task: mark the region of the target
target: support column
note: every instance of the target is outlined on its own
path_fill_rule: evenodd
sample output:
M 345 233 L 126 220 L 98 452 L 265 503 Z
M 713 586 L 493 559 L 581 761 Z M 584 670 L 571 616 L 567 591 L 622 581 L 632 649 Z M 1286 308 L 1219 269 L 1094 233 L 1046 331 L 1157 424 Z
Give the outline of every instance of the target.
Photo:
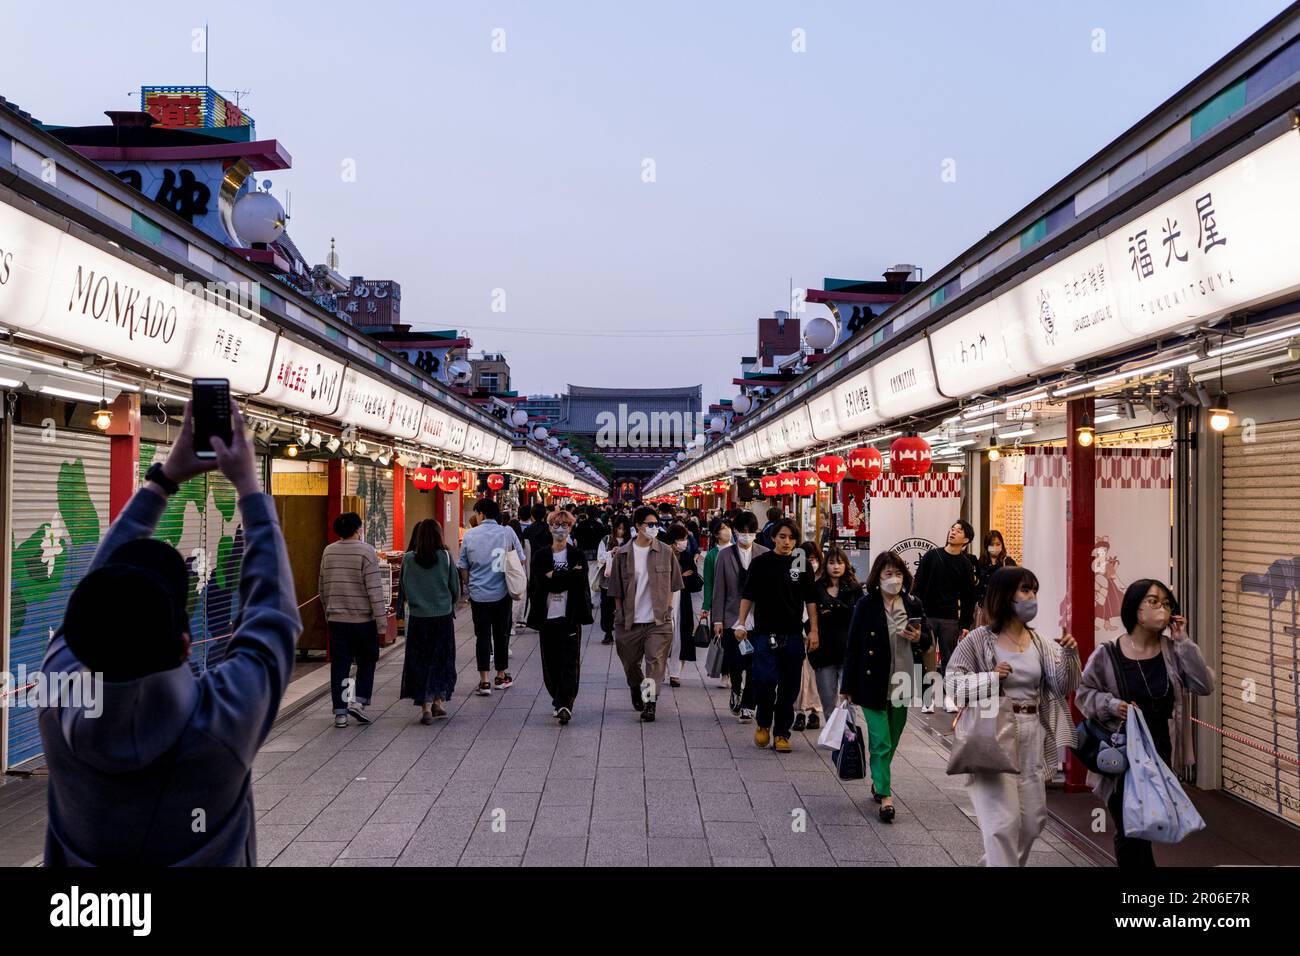
M 1078 643 L 1081 662 L 1086 663 L 1094 649 L 1095 605 L 1092 554 L 1095 542 L 1096 445 L 1082 446 L 1077 441 L 1077 430 L 1086 415 L 1091 422 L 1095 418 L 1095 401 L 1090 398 L 1070 400 L 1067 406 L 1067 459 L 1069 470 L 1069 483 L 1066 510 L 1067 538 L 1067 593 L 1070 611 L 1070 632 Z M 1070 753 L 1066 767 L 1066 790 L 1077 793 L 1085 789 L 1086 768 Z M 1071 699 L 1072 718 L 1076 723 L 1084 719 Z
M 393 482 L 393 494 L 392 527 L 393 540 L 392 549 L 396 551 L 404 551 L 406 547 L 405 511 L 406 497 L 406 483 L 405 468 L 394 460 L 392 464 Z
M 332 543 L 339 540 L 333 529 L 333 524 L 342 512 L 342 500 L 345 484 L 345 463 L 343 459 L 329 459 L 327 473 L 328 483 L 327 542 Z
M 113 417 L 107 432 L 110 437 L 110 487 L 109 514 L 110 522 L 114 520 L 135 493 L 139 464 L 140 442 L 140 397 L 138 393 L 124 393 L 120 394 L 111 406 Z

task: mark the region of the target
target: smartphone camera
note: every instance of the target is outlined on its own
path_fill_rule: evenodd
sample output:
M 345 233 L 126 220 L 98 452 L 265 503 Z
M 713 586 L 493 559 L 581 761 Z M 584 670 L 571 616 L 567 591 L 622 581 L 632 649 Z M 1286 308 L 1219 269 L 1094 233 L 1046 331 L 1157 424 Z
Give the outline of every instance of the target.
M 231 419 L 229 385 L 229 379 L 194 379 L 192 385 L 192 414 L 194 430 L 194 452 L 196 457 L 202 460 L 213 460 L 216 456 L 211 444 L 211 437 L 219 437 L 228 447 L 233 441 Z

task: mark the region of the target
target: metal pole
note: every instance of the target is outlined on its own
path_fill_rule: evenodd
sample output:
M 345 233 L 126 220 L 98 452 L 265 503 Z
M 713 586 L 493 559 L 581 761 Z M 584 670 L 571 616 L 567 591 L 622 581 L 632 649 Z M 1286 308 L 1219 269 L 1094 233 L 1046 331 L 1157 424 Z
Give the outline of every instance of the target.
M 1080 661 L 1085 664 L 1094 649 L 1095 608 L 1094 573 L 1092 566 L 1092 553 L 1095 541 L 1095 509 L 1096 445 L 1081 446 L 1076 439 L 1077 429 L 1086 415 L 1091 422 L 1095 414 L 1095 401 L 1091 398 L 1069 400 L 1067 407 L 1067 459 L 1069 470 L 1069 481 L 1066 511 L 1067 535 L 1067 591 L 1070 632 L 1078 643 Z M 1071 752 L 1066 760 L 1066 791 L 1075 793 L 1086 789 L 1086 769 Z M 1083 717 L 1072 700 L 1070 705 L 1073 720 L 1078 723 Z

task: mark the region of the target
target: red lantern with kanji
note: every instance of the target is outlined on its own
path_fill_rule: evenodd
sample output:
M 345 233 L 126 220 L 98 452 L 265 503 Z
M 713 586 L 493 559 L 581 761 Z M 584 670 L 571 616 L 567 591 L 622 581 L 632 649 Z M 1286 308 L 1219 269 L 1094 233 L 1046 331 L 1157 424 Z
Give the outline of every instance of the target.
M 729 489 L 729 483 L 724 480 L 719 480 L 714 482 L 713 489 L 714 493 L 720 495 L 724 495 L 728 493 Z
M 488 488 L 494 491 L 502 489 L 505 484 L 505 480 L 503 476 L 496 473 L 488 474 L 486 481 Z
M 931 446 L 926 440 L 916 435 L 910 435 L 895 439 L 891 446 L 891 470 L 894 474 L 904 478 L 917 478 L 929 471 L 932 463 Z
M 764 496 L 771 497 L 777 496 L 780 492 L 780 479 L 778 475 L 766 475 L 761 477 L 760 482 L 760 488 Z
M 883 455 L 875 447 L 863 447 L 850 452 L 847 463 L 847 476 L 858 481 L 873 481 L 880 476 L 883 471 L 884 465 Z
M 846 472 L 845 460 L 839 456 L 829 455 L 821 457 L 817 462 L 816 467 L 817 476 L 824 484 L 837 484 L 842 480 Z
M 411 471 L 411 480 L 414 487 L 421 490 L 431 490 L 438 487 L 439 470 L 425 467 L 417 467 Z
M 456 470 L 444 470 L 439 474 L 437 482 L 439 489 L 446 493 L 458 492 L 461 487 L 461 473 Z
M 794 472 L 783 472 L 778 474 L 779 488 L 779 493 L 783 495 L 796 493 L 798 480 Z
M 536 481 L 528 481 L 525 485 L 525 491 L 529 493 L 534 493 L 539 491 L 540 483 Z
M 817 491 L 819 485 L 819 481 L 816 472 L 809 470 L 801 470 L 795 474 L 795 493 L 805 497 L 814 495 Z

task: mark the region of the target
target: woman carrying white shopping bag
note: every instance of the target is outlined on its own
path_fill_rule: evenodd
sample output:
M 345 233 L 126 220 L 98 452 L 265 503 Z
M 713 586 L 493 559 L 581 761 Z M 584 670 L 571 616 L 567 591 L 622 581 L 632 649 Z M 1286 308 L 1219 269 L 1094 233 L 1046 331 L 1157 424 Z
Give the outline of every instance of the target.
M 1192 762 L 1192 753 L 1182 733 L 1185 693 L 1210 694 L 1215 678 L 1196 645 L 1188 636 L 1187 623 L 1170 588 L 1152 578 L 1133 582 L 1127 589 L 1121 605 L 1121 617 L 1126 633 L 1116 640 L 1113 650 L 1099 649 L 1090 656 L 1075 701 L 1083 715 L 1112 733 L 1125 730 L 1133 710 L 1140 710 L 1156 755 L 1165 766 L 1179 773 Z M 1088 783 L 1109 808 L 1113 821 L 1116 862 L 1119 868 L 1151 868 L 1156 866 L 1150 840 L 1127 836 L 1126 831 L 1138 832 L 1134 826 L 1126 826 L 1126 773 L 1111 775 L 1089 772 Z
M 1046 768 L 1059 765 L 1061 748 L 1076 745 L 1075 731 L 1064 699 L 1077 688 L 1081 674 L 1077 644 L 1069 634 L 1053 641 L 1041 637 L 1028 626 L 1037 614 L 1038 579 L 1024 567 L 1003 567 L 990 576 L 984 606 L 990 625 L 974 629 L 959 641 L 945 675 L 945 692 L 968 709 L 983 711 L 996 700 L 989 722 L 1005 723 L 995 736 L 1016 752 L 995 755 L 1011 759 L 988 767 L 970 766 L 969 790 L 983 839 L 986 866 L 1024 866 L 1046 823 Z M 952 756 L 959 757 L 964 746 L 960 725 Z M 950 758 L 949 773 L 956 771 Z

